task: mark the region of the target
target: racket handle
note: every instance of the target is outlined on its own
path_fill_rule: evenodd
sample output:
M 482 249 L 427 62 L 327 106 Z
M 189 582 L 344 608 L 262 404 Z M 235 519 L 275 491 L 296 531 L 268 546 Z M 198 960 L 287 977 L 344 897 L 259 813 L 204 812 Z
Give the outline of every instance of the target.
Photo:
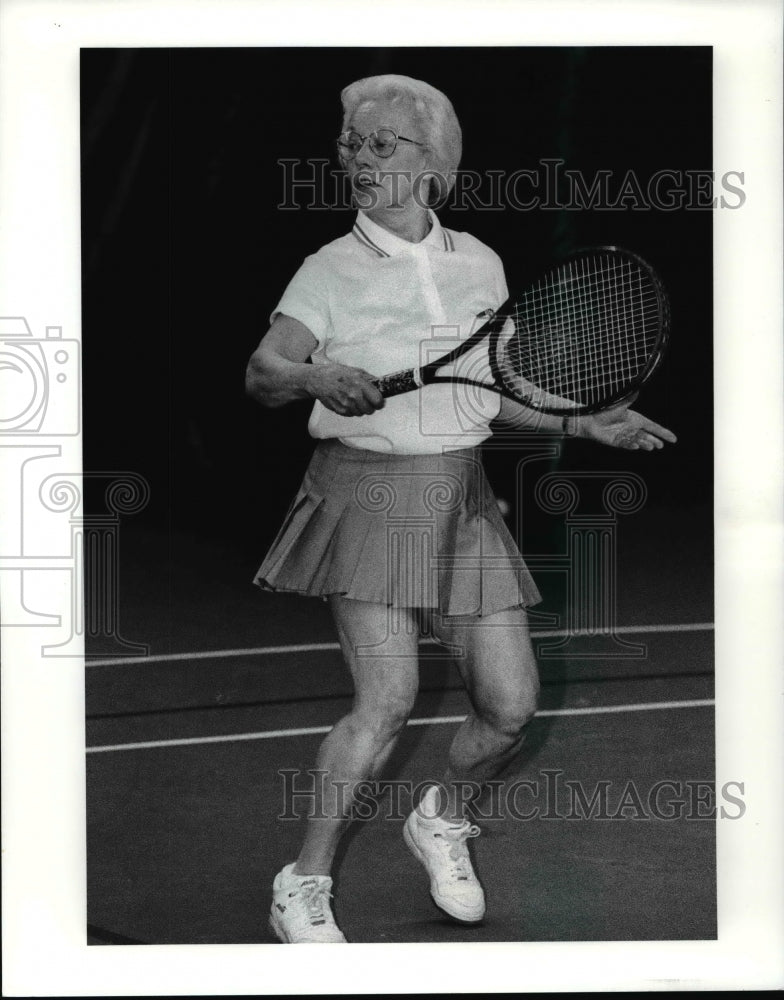
M 381 392 L 382 396 L 387 397 L 401 394 L 421 388 L 424 384 L 422 380 L 418 369 L 408 369 L 372 380 L 372 384 Z

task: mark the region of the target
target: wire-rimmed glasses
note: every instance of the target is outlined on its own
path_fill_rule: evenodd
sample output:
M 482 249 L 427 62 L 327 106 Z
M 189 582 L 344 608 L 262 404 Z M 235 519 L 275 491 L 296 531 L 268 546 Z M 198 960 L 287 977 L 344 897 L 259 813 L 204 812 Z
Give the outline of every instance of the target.
M 425 144 L 399 135 L 391 128 L 386 127 L 375 130 L 365 137 L 353 130 L 349 130 L 341 134 L 337 140 L 338 155 L 344 160 L 350 160 L 356 157 L 367 139 L 371 150 L 375 155 L 381 158 L 390 158 L 396 150 L 398 142 L 404 142 L 420 146 Z

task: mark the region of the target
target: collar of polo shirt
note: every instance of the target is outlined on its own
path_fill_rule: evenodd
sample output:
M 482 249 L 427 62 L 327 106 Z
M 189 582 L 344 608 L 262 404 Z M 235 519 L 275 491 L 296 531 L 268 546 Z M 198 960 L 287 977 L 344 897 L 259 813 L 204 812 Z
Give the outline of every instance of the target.
M 416 247 L 428 247 L 446 252 L 454 251 L 454 243 L 451 233 L 442 227 L 433 210 L 427 210 L 432 229 L 420 243 L 412 243 L 401 238 L 378 225 L 360 210 L 352 232 L 360 243 L 380 257 L 389 257 L 411 251 Z

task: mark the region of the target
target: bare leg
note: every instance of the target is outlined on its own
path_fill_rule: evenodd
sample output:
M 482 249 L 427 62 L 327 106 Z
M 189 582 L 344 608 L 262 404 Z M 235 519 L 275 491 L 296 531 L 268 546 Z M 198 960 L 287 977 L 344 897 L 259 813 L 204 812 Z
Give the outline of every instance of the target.
M 450 749 L 448 765 L 443 781 L 447 794 L 445 818 L 458 821 L 463 817 L 459 782 L 470 782 L 480 785 L 496 776 L 518 753 L 525 737 L 525 728 L 535 713 L 539 689 L 538 675 L 525 612 L 521 609 L 509 609 L 467 625 L 450 623 L 448 618 L 432 616 L 434 631 L 442 641 L 462 647 L 465 653 L 457 662 L 472 704 L 472 711 L 458 729 Z
M 296 874 L 328 874 L 353 800 L 352 789 L 357 782 L 374 777 L 386 762 L 414 704 L 418 687 L 418 633 L 413 612 L 403 609 L 392 610 L 385 606 L 335 596 L 330 602 L 344 657 L 353 677 L 356 696 L 351 712 L 337 723 L 322 743 L 317 759 L 317 768 L 326 772 L 315 802 L 315 816 L 308 819 L 304 844 L 293 869 Z M 391 615 L 398 615 L 402 628 L 395 635 L 390 628 Z

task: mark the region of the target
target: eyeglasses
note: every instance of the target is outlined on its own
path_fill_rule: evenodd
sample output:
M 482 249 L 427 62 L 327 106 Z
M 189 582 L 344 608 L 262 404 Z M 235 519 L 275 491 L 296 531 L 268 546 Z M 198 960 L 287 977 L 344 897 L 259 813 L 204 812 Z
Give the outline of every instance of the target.
M 425 144 L 398 135 L 392 128 L 381 128 L 372 132 L 367 136 L 363 136 L 352 130 L 343 133 L 337 138 L 338 155 L 345 160 L 351 160 L 359 153 L 365 141 L 369 140 L 369 147 L 375 155 L 381 158 L 387 158 L 393 155 L 399 141 L 421 146 Z

